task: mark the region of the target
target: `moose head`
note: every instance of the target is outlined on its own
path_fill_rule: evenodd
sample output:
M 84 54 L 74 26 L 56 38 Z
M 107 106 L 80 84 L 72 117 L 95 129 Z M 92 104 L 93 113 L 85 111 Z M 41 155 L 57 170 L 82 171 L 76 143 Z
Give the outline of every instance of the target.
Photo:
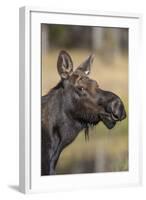
M 70 55 L 66 51 L 62 50 L 59 55 L 57 63 L 57 67 L 61 80 L 58 85 L 51 90 L 47 95 L 42 97 L 42 175 L 53 174 L 55 173 L 55 167 L 60 154 L 64 148 L 68 145 L 73 142 L 73 141 L 81 130 L 83 129 L 87 130 L 90 125 L 95 125 L 102 121 L 108 129 L 113 128 L 117 122 L 123 120 L 126 116 L 125 108 L 120 98 L 115 94 L 111 92 L 102 90 L 99 86 L 97 82 L 89 77 L 90 71 L 95 56 L 91 55 L 81 64 L 73 71 L 73 62 Z
M 118 96 L 111 92 L 102 90 L 99 86 L 97 82 L 89 77 L 90 72 L 94 57 L 95 56 L 91 55 L 73 72 L 73 63 L 71 58 L 69 54 L 65 51 L 61 51 L 59 55 L 57 66 L 59 75 L 60 75 L 64 88 L 66 94 L 69 100 L 68 104 L 67 102 L 68 108 L 65 110 L 72 115 L 72 117 L 79 121 L 84 123 L 96 125 L 100 120 L 110 129 L 114 127 L 117 121 L 121 121 L 126 117 L 126 113 L 123 104 L 121 100 Z

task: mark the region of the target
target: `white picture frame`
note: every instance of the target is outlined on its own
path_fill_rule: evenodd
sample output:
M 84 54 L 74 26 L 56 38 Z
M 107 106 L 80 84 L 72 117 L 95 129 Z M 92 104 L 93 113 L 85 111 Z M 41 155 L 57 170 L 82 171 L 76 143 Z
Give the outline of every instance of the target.
M 141 114 L 140 105 L 138 96 L 140 96 L 140 77 L 139 72 L 141 69 L 140 62 L 141 26 L 141 21 L 142 17 L 140 14 L 104 12 L 94 11 L 66 11 L 62 10 L 60 11 L 43 8 L 23 7 L 20 10 L 20 88 L 20 149 L 19 147 L 20 155 L 19 159 L 20 171 L 19 177 L 20 183 L 19 187 L 21 192 L 25 193 L 42 192 L 57 191 L 77 189 L 95 189 L 99 187 L 135 186 L 136 185 L 140 185 L 142 178 L 142 135 L 140 125 L 140 118 Z M 41 177 L 40 174 L 40 95 L 40 49 L 40 23 L 74 24 L 77 25 L 87 25 L 111 27 L 125 27 L 129 29 L 129 172 L 118 172 L 75 175 L 68 175 Z

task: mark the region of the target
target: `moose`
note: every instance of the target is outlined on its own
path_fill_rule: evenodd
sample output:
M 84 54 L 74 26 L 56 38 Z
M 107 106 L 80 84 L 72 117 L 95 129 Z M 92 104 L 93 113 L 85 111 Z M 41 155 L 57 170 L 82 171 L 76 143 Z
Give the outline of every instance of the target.
M 41 101 L 41 175 L 54 175 L 57 162 L 61 153 L 65 147 L 73 142 L 81 130 L 85 130 L 85 135 L 88 136 L 88 131 L 91 126 L 97 125 L 101 120 L 107 128 L 111 129 L 115 126 L 117 122 L 122 120 L 126 118 L 126 114 L 125 109 L 123 103 L 120 98 L 115 94 L 109 91 L 105 91 L 100 88 L 97 82 L 89 77 L 90 72 L 92 63 L 93 63 L 94 55 L 92 54 L 81 64 L 73 71 L 73 62 L 71 56 L 65 50 L 61 50 L 58 57 L 57 65 L 57 69 L 61 79 L 59 83 L 44 96 L 42 96 Z

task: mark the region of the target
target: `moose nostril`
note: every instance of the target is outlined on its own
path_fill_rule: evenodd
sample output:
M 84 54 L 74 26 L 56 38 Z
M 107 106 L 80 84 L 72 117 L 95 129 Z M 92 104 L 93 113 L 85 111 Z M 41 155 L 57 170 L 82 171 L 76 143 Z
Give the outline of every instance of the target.
M 116 99 L 110 103 L 111 114 L 113 119 L 116 120 L 122 120 L 126 117 L 126 113 L 122 102 L 120 101 L 122 100 Z
M 118 119 L 119 121 L 119 116 L 113 113 L 112 114 L 112 118 L 117 121 Z
M 122 120 L 126 117 L 126 113 L 123 105 L 121 103 L 120 105 L 115 108 L 114 108 L 113 112 L 114 118 L 115 116 L 118 120 Z

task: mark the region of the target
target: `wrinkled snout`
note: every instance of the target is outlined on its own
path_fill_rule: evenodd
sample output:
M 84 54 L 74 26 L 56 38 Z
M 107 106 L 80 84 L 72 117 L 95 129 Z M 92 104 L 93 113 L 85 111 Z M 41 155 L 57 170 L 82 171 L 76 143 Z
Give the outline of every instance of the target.
M 106 91 L 99 89 L 98 92 L 98 105 L 102 108 L 100 113 L 99 115 L 102 122 L 110 129 L 114 127 L 117 121 L 120 121 L 126 118 L 126 112 L 123 103 L 119 97 L 113 93 L 111 92 Z
M 123 104 L 119 97 L 116 96 L 115 98 L 108 103 L 107 108 L 107 112 L 110 113 L 111 113 L 112 118 L 114 119 L 112 120 L 119 121 L 120 121 L 126 118 L 126 112 Z

